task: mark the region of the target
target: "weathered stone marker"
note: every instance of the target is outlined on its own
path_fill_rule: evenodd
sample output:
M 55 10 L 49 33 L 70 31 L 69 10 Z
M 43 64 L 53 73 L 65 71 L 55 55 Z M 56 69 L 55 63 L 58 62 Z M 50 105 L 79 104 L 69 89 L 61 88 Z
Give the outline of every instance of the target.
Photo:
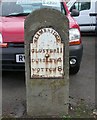
M 35 117 L 61 117 L 66 114 L 68 113 L 69 93 L 69 44 L 69 40 L 68 36 L 69 27 L 67 18 L 60 13 L 59 11 L 52 9 L 46 8 L 42 8 L 44 9 L 37 10 L 33 12 L 26 18 L 25 23 L 25 64 L 26 80 L 27 100 L 27 111 L 28 115 Z

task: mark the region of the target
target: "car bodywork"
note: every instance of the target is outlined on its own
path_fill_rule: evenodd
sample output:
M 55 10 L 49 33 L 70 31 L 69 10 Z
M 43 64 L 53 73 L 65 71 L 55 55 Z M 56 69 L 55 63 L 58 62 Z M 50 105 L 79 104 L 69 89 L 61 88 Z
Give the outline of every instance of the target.
M 24 60 L 25 62 L 24 49 L 24 21 L 26 17 L 26 15 L 15 15 L 3 16 L 4 15 L 0 16 L 0 33 L 2 40 L 0 44 L 0 47 L 2 47 L 2 52 L 0 54 L 2 54 L 2 59 L 0 61 L 2 61 L 2 70 L 20 71 L 25 70 L 24 67 L 25 69 Z M 81 60 L 82 58 L 82 54 L 83 48 L 81 39 L 80 30 L 78 25 L 75 20 L 71 17 L 70 13 L 66 5 L 66 3 L 62 3 L 64 8 L 66 12 L 66 15 L 69 21 L 69 25 L 70 29 L 73 33 L 75 36 L 76 38 L 76 33 L 73 32 L 76 30 L 78 32 L 79 38 L 69 41 L 70 47 L 69 45 L 70 53 L 70 58 L 71 62 L 70 65 L 70 69 L 73 69 L 74 74 L 75 73 L 77 73 L 80 67 Z M 75 61 L 76 59 L 76 63 L 74 64 L 72 63 L 74 59 Z M 72 33 L 68 33 L 71 34 L 73 34 Z M 74 71 L 75 69 L 75 72 Z
M 97 13 L 97 0 L 84 1 L 80 0 L 70 0 L 67 4 L 69 10 L 72 11 L 74 9 L 78 10 L 79 12 L 79 16 L 75 16 L 74 19 L 76 20 L 80 27 L 81 32 L 94 32 L 96 27 L 95 28 L 96 24 L 96 18 L 97 17 L 93 16 L 94 17 L 90 16 L 90 13 Z

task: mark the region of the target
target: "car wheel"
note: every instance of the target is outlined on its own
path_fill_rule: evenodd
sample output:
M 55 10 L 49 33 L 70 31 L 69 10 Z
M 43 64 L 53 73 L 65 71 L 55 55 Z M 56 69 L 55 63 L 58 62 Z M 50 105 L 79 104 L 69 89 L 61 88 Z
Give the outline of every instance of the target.
M 70 67 L 70 71 L 69 69 L 70 75 L 74 75 L 77 74 L 80 68 L 80 66 L 76 66 L 74 67 Z
M 97 35 L 97 26 L 95 29 L 96 37 Z

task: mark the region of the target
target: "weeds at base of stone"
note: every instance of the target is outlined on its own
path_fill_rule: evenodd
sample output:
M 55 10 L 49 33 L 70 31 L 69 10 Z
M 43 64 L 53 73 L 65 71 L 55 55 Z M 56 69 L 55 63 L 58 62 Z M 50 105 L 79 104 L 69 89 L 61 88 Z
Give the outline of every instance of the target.
M 82 101 L 81 101 L 77 103 L 77 106 L 70 106 L 69 109 L 69 115 L 66 117 L 69 118 L 67 117 L 72 118 L 97 118 L 97 117 L 94 113 L 93 115 L 93 110 L 87 107 L 85 103 Z
M 74 106 L 70 105 L 69 107 L 69 111 L 68 115 L 64 115 L 63 118 L 63 120 L 67 120 L 65 119 L 70 120 L 72 119 L 70 118 L 93 118 L 97 119 L 97 115 L 95 114 L 93 113 L 95 113 L 94 110 L 92 110 L 86 106 L 84 102 L 79 102 L 79 104 L 78 102 L 76 106 Z M 23 117 L 22 115 L 23 118 L 31 118 L 27 116 L 26 111 Z M 3 116 L 3 118 L 11 118 L 14 116 L 5 116 L 7 115 Z

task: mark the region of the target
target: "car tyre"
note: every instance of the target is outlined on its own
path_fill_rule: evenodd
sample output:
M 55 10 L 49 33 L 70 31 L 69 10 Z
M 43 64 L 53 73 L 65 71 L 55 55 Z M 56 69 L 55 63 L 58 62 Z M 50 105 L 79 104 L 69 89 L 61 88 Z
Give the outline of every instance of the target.
M 70 71 L 69 69 L 70 75 L 74 75 L 78 73 L 80 68 L 80 66 L 76 66 L 74 67 L 70 67 Z
M 97 35 L 97 28 L 96 26 L 95 31 L 96 37 Z

